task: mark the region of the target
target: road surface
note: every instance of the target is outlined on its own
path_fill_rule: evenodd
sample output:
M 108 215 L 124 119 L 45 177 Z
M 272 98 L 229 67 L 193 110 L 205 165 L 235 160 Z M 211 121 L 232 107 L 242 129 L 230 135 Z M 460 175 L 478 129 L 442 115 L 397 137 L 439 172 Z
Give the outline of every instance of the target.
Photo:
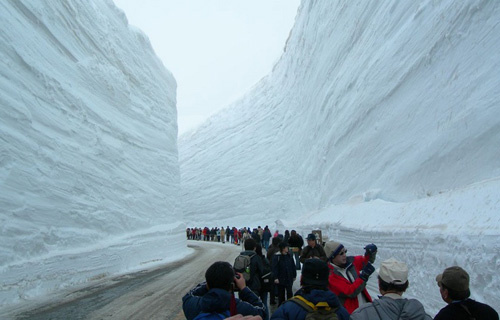
M 200 241 L 188 241 L 188 246 L 195 249 L 195 253 L 188 256 L 182 260 L 151 270 L 144 271 L 113 278 L 100 284 L 76 291 L 71 294 L 74 299 L 63 303 L 55 301 L 49 304 L 29 310 L 25 310 L 8 316 L 13 319 L 51 319 L 56 320 L 61 319 L 121 319 L 161 319 L 176 320 L 185 319 L 182 309 L 182 298 L 190 289 L 203 280 L 206 269 L 215 261 L 227 261 L 232 264 L 242 248 L 231 244 L 213 243 L 207 243 Z

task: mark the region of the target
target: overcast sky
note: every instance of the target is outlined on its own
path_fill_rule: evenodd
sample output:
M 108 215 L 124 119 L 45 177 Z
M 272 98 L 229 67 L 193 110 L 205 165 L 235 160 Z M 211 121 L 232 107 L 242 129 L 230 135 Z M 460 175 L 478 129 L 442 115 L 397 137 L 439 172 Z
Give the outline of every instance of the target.
M 138 27 L 147 34 L 156 53 L 174 76 L 177 82 L 177 102 L 179 135 L 199 125 L 211 115 L 229 104 L 241 96 L 270 71 L 281 55 L 287 38 L 292 27 L 300 1 L 294 0 L 114 0 L 115 4 L 125 12 L 131 25 Z

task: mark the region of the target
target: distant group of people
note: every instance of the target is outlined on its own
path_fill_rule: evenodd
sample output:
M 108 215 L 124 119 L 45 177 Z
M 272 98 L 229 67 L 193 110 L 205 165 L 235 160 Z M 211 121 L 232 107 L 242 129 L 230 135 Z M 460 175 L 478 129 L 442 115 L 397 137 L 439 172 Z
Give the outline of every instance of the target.
M 389 320 L 404 319 L 425 320 L 432 319 L 418 300 L 402 298 L 409 284 L 408 267 L 404 262 L 391 258 L 382 262 L 378 274 L 379 299 L 372 299 L 366 288 L 367 281 L 376 269 L 372 266 L 376 259 L 378 248 L 372 243 L 365 246 L 363 255 L 347 256 L 347 248 L 340 242 L 330 241 L 321 246 L 313 233 L 306 237 L 307 246 L 296 231 L 292 230 L 287 236 L 282 236 L 276 231 L 264 256 L 262 238 L 257 239 L 250 237 L 243 241 L 244 249 L 236 259 L 233 265 L 227 262 L 215 262 L 205 273 L 206 282 L 200 284 L 183 297 L 183 309 L 187 320 L 210 319 L 215 316 L 230 319 L 266 319 L 303 320 L 307 316 L 313 319 L 343 319 L 364 320 L 374 319 Z M 434 318 L 434 320 L 459 320 L 464 319 L 499 320 L 498 313 L 488 305 L 470 299 L 469 274 L 457 265 L 446 269 L 435 278 L 442 298 L 447 304 Z M 299 270 L 301 270 L 300 289 L 294 293 L 291 288 Z M 276 294 L 278 299 L 278 308 L 271 314 L 267 303 L 276 304 Z M 238 291 L 238 298 L 235 298 L 234 291 Z
M 226 242 L 239 245 L 247 239 L 252 238 L 264 248 L 267 250 L 269 246 L 272 235 L 268 226 L 263 227 L 259 226 L 252 230 L 249 228 L 239 228 L 226 226 L 226 228 L 222 227 L 214 227 L 210 228 L 206 227 L 200 228 L 196 227 L 194 228 L 186 228 L 186 235 L 188 240 L 194 240 L 213 241 L 225 243 Z

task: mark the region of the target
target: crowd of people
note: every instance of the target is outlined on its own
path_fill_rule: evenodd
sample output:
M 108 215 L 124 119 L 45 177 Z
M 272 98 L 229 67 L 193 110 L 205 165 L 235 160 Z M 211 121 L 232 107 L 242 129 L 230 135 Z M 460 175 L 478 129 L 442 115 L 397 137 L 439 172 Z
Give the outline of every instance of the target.
M 252 238 L 264 248 L 267 250 L 269 246 L 270 240 L 273 236 L 268 226 L 255 228 L 252 230 L 249 228 L 239 228 L 226 226 L 226 228 L 222 227 L 211 227 L 213 228 L 204 227 L 186 228 L 186 235 L 188 240 L 198 240 L 220 242 L 224 243 L 241 244 L 247 239 Z M 280 236 L 277 229 L 274 235 L 275 237 Z
M 232 265 L 227 262 L 217 261 L 206 270 L 204 282 L 195 287 L 183 297 L 183 311 L 188 320 L 214 319 L 289 320 L 318 319 L 345 319 L 362 320 L 375 319 L 388 320 L 405 319 L 424 320 L 433 319 L 418 300 L 402 298 L 409 284 L 407 264 L 394 258 L 383 261 L 378 272 L 379 299 L 373 299 L 366 289 L 366 284 L 375 270 L 373 264 L 376 260 L 378 248 L 372 243 L 365 246 L 363 255 L 347 256 L 347 250 L 342 243 L 334 241 L 319 243 L 315 233 L 308 234 L 305 244 L 301 236 L 294 230 L 283 235 L 276 231 L 272 235 L 268 227 L 248 228 L 195 228 L 187 229 L 187 239 L 227 242 L 243 245 L 243 250 Z M 499 320 L 498 314 L 491 306 L 470 299 L 469 274 L 457 265 L 446 269 L 435 278 L 442 299 L 448 304 L 435 315 L 434 320 L 459 320 L 464 319 Z M 293 294 L 292 286 L 301 269 L 299 290 Z M 269 305 L 276 305 L 277 309 L 271 314 Z M 233 294 L 238 291 L 238 298 Z

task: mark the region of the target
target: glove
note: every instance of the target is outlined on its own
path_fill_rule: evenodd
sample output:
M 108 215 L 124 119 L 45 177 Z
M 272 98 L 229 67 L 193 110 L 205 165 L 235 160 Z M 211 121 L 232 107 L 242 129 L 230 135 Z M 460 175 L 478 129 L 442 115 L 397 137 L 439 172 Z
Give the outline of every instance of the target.
M 371 274 L 375 271 L 375 269 L 371 263 L 367 263 L 362 270 L 359 277 L 366 282 Z
M 370 263 L 374 263 L 374 262 L 376 258 L 377 251 L 377 247 L 375 244 L 371 243 L 364 247 L 365 251 L 365 256 Z

